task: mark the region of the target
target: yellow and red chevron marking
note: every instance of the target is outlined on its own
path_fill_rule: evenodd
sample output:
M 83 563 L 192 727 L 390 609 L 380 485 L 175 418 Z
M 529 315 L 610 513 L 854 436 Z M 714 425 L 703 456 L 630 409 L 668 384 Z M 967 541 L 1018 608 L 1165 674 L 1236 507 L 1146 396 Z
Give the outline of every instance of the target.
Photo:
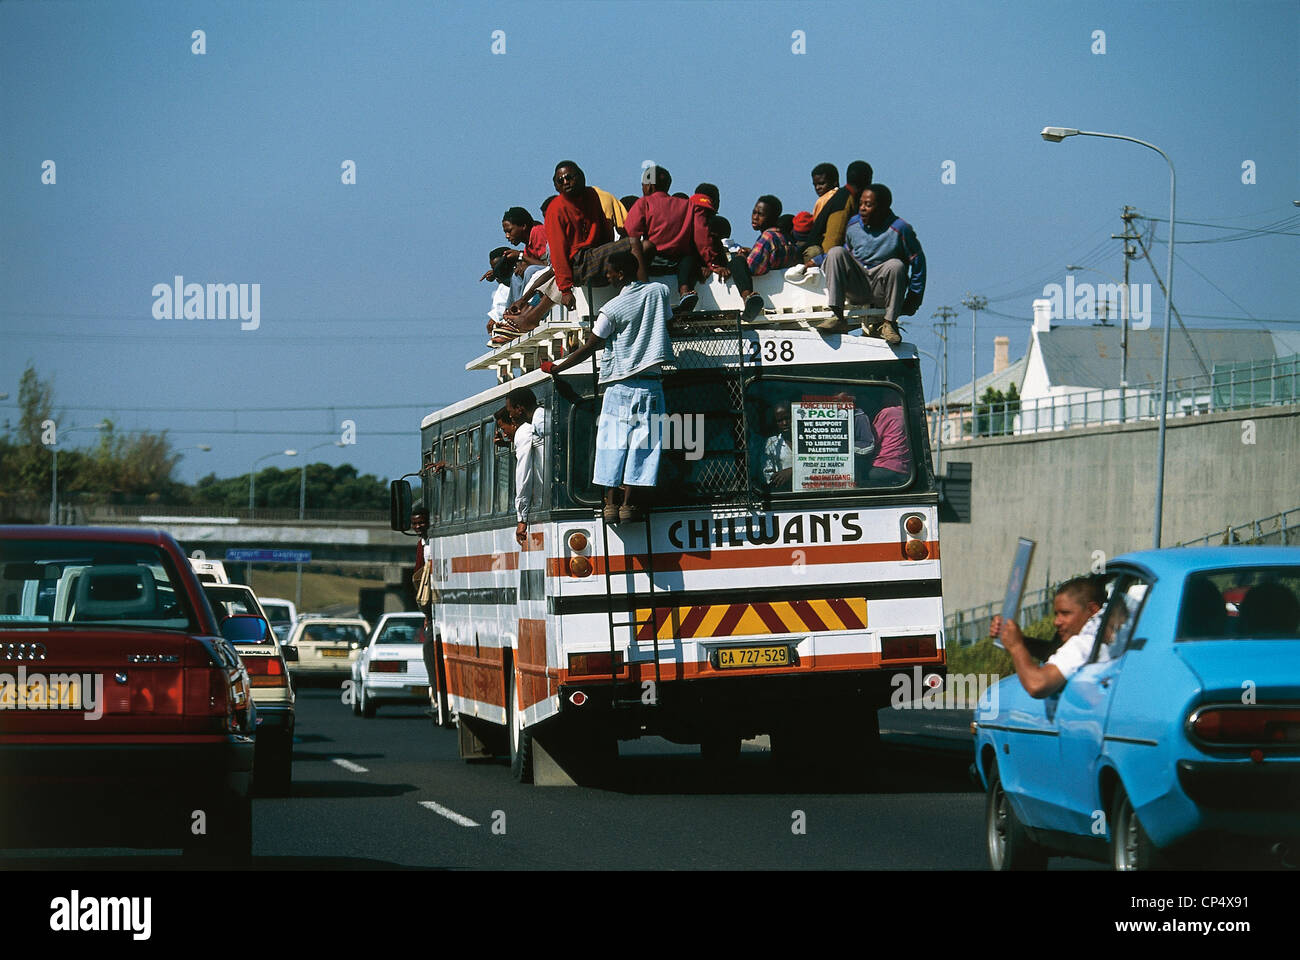
M 651 641 L 655 635 L 654 624 L 658 624 L 658 639 L 747 636 L 803 632 L 819 632 L 864 629 L 867 623 L 867 601 L 862 597 L 687 606 L 636 610 L 637 641 Z

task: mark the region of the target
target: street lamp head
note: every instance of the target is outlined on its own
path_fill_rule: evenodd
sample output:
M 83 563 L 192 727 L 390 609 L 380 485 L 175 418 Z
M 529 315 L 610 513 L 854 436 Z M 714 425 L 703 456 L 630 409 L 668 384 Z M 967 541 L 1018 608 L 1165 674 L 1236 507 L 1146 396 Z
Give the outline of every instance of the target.
M 209 452 L 213 449 L 211 445 L 205 444 L 198 444 L 195 448 L 201 451 Z
M 1059 142 L 1068 137 L 1078 135 L 1079 131 L 1076 129 L 1060 127 L 1049 127 L 1042 128 L 1041 135 L 1043 139 L 1050 142 Z
M 296 449 L 286 449 L 283 453 L 283 455 L 288 456 L 296 456 L 298 452 Z

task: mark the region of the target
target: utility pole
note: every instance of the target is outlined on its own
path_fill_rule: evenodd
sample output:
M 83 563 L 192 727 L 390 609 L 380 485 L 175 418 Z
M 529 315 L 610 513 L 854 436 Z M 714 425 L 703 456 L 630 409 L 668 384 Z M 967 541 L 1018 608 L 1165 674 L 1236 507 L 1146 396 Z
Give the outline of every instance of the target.
M 988 300 L 984 297 L 968 292 L 961 302 L 972 311 L 972 337 L 971 360 L 972 382 L 971 435 L 973 440 L 976 436 L 977 430 L 976 407 L 977 403 L 976 388 L 976 351 L 977 343 L 976 336 L 978 312 L 987 308 Z
M 938 335 L 943 345 L 940 416 L 936 448 L 936 474 L 941 473 L 941 461 L 943 434 L 947 427 L 948 362 L 948 341 L 947 328 L 956 325 L 949 319 L 958 315 L 950 306 L 943 305 L 933 315 L 942 319 L 932 325 L 938 329 Z
M 1124 241 L 1124 266 L 1121 311 L 1122 322 L 1121 345 L 1121 376 L 1122 404 L 1121 421 L 1126 421 L 1126 399 L 1127 377 L 1130 298 L 1129 290 L 1130 262 L 1136 255 L 1136 249 L 1132 247 L 1129 241 L 1138 239 L 1131 222 L 1137 217 L 1137 210 L 1128 204 L 1122 208 L 1121 217 L 1124 224 L 1124 232 L 1119 235 L 1112 234 L 1111 239 L 1120 239 Z

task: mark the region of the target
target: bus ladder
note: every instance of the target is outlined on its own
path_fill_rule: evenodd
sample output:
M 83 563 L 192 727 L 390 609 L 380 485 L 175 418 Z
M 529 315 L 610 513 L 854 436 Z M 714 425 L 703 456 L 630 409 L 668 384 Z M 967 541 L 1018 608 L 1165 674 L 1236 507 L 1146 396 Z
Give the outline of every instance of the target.
M 635 554 L 629 554 L 624 539 L 622 552 L 625 573 L 630 583 L 626 596 L 625 620 L 618 620 L 615 606 L 610 559 L 610 527 L 601 511 L 602 544 L 611 671 L 611 708 L 616 709 L 638 709 L 645 705 L 657 705 L 661 680 L 659 637 L 660 616 L 656 603 L 655 575 L 656 557 L 653 547 L 651 510 L 645 509 L 645 544 L 644 565 L 649 581 L 648 594 L 639 593 L 635 588 Z M 648 597 L 649 624 L 652 631 L 655 687 L 653 697 L 648 703 L 642 699 L 631 670 L 631 651 L 641 625 L 637 618 L 638 598 Z M 628 665 L 629 683 L 634 687 L 631 698 L 619 699 L 619 667 L 616 661 L 616 630 L 630 629 L 629 639 L 625 661 Z

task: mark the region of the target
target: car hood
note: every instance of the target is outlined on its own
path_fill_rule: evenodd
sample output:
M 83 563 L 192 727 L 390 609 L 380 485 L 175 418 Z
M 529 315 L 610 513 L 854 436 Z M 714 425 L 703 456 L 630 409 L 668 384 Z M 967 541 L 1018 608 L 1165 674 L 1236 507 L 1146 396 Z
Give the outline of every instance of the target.
M 1197 676 L 1206 692 L 1218 691 L 1231 693 L 1234 698 L 1242 696 L 1243 689 L 1265 690 L 1272 697 L 1300 698 L 1300 640 L 1202 640 L 1178 641 L 1174 650 Z

